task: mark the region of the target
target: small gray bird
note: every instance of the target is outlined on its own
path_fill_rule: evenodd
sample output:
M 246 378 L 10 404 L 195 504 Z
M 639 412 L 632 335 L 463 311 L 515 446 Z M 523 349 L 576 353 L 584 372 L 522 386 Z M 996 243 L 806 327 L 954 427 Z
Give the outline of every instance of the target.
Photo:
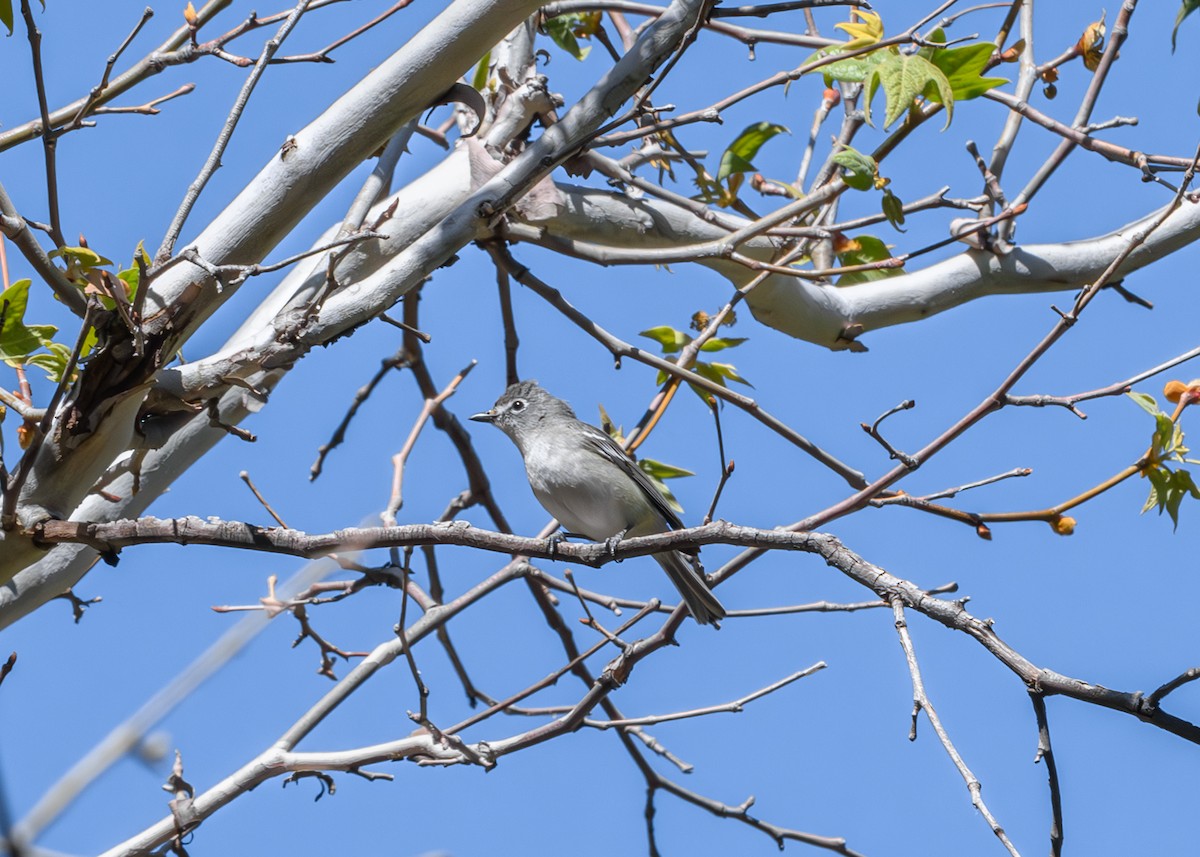
M 609 436 L 601 430 L 577 419 L 571 407 L 530 380 L 511 385 L 489 411 L 473 415 L 470 419 L 494 424 L 513 440 L 522 455 L 531 488 L 542 506 L 568 530 L 598 542 L 661 533 L 684 526 L 650 479 Z M 701 624 L 715 623 L 727 614 L 709 588 L 697 563 L 676 550 L 653 555 L 679 592 L 695 620 Z

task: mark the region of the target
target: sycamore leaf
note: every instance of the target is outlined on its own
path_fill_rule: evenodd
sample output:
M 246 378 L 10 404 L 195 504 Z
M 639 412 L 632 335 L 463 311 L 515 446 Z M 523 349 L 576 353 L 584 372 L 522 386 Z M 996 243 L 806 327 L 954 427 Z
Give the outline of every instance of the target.
M 681 515 L 684 511 L 673 493 L 664 482 L 662 478 L 673 478 L 673 476 L 660 477 L 657 473 L 662 469 L 679 472 L 675 475 L 693 475 L 692 473 L 649 459 L 641 459 L 635 463 L 644 472 L 655 487 L 663 496 L 670 508 Z
M 1126 393 L 1126 395 L 1148 413 L 1156 417 L 1162 413 L 1158 407 L 1155 398 L 1149 394 L 1133 391 Z
M 881 204 L 882 212 L 892 226 L 900 232 L 906 231 L 901 228 L 905 222 L 905 218 L 902 201 L 889 189 L 885 189 Z
M 846 185 L 857 190 L 868 190 L 873 186 L 878 164 L 873 158 L 858 151 L 851 147 L 847 146 L 831 158 L 833 162 L 844 168 L 842 178 Z
M 862 234 L 844 244 L 842 250 L 836 250 L 840 263 L 844 266 L 867 264 L 891 258 L 892 254 L 888 245 L 880 239 L 872 235 Z M 851 285 L 900 275 L 904 272 L 899 268 L 880 268 L 865 271 L 851 272 L 841 275 L 836 282 L 837 286 Z
M 874 68 L 867 80 L 867 120 L 871 121 L 870 105 L 876 90 L 882 87 L 886 101 L 886 112 L 883 126 L 885 130 L 912 106 L 914 99 L 923 95 L 937 100 L 945 106 L 947 114 L 946 128 L 952 119 L 954 98 L 951 86 L 944 73 L 930 61 L 918 55 L 903 55 L 898 53 L 889 55 L 885 61 Z
M 771 138 L 781 133 L 790 133 L 785 126 L 763 121 L 750 125 L 739 134 L 722 155 L 717 175 L 717 181 L 721 181 L 734 174 L 753 171 L 756 169 L 751 162 L 763 145 Z
M 864 82 L 874 68 L 886 59 L 892 51 L 882 49 L 857 56 L 834 62 L 821 68 L 827 88 L 832 86 L 833 81 L 856 83 Z M 814 58 L 835 55 L 846 51 L 842 48 L 835 48 L 826 50 L 817 54 Z
M 737 374 L 735 367 L 731 364 L 697 362 L 694 367 L 694 372 L 723 387 L 727 386 L 726 379 L 753 387 L 752 384 Z
M 844 47 L 848 50 L 873 44 L 881 41 L 884 35 L 884 29 L 881 16 L 876 13 L 855 9 L 851 11 L 851 21 L 836 24 L 833 28 L 841 30 L 849 35 L 850 39 Z
M 694 476 L 694 472 L 670 464 L 647 458 L 640 458 L 638 464 L 643 471 L 659 480 Z
M 581 61 L 587 57 L 591 50 L 591 46 L 581 46 L 576 37 L 576 32 L 580 31 L 582 20 L 584 16 L 577 13 L 570 13 L 545 20 L 543 27 L 554 43 L 577 59 Z
M 7 289 L 0 293 L 0 359 L 14 366 L 24 363 L 32 352 L 47 344 L 58 328 L 48 325 L 37 325 L 29 326 L 24 323 L 24 316 L 27 306 L 31 280 L 23 279 L 15 282 Z
M 700 351 L 705 352 L 714 352 L 738 346 L 747 341 L 747 338 L 713 338 L 708 340 L 701 346 Z
M 945 76 L 951 87 L 953 100 L 960 101 L 975 98 L 994 87 L 1009 83 L 1005 78 L 985 78 L 981 76 L 996 48 L 990 41 L 950 49 L 941 49 L 934 51 L 930 60 Z M 941 100 L 938 95 L 929 95 L 936 102 Z
M 692 337 L 671 327 L 663 325 L 642 331 L 639 335 L 649 338 L 657 342 L 662 346 L 664 353 L 673 353 L 678 351 L 691 341 Z

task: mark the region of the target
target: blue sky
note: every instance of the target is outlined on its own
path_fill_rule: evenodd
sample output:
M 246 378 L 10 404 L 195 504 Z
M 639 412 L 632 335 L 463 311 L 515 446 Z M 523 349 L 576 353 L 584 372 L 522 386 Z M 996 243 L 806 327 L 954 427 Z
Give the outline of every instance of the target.
M 911 687 L 889 610 L 728 621 L 719 633 L 685 622 L 678 647 L 649 659 L 614 699 L 627 715 L 663 713 L 731 700 L 819 660 L 830 667 L 734 714 L 657 726 L 652 733 L 696 770 L 686 777 L 656 758 L 660 770 L 694 791 L 734 805 L 754 794 L 754 815 L 779 825 L 839 837 L 864 855 L 1002 853 L 925 720 L 908 742 Z M 925 587 L 956 580 L 974 615 L 993 618 L 1003 639 L 1039 665 L 1107 687 L 1148 691 L 1197 662 L 1192 536 L 1198 511 L 1185 505 L 1177 533 L 1165 517 L 1138 514 L 1148 486 L 1134 479 L 1078 510 L 1076 535 L 1059 538 L 1044 523 L 996 526 L 988 543 L 964 526 L 903 509 L 867 510 L 827 527 L 868 560 Z M 338 793 L 315 802 L 316 785 L 267 783 L 203 824 L 191 853 L 542 854 L 645 854 L 643 781 L 612 735 L 586 730 L 503 760 L 494 771 L 391 766 L 394 784 L 337 776 Z M 128 548 L 116 569 L 98 565 L 77 592 L 105 598 L 77 627 L 57 601 L 0 635 L 21 660 L 0 691 L 0 759 L 10 813 L 18 819 L 65 769 L 236 621 L 210 605 L 255 603 L 269 574 L 292 575 L 299 561 L 206 548 Z M 763 406 L 869 476 L 889 469 L 885 454 L 857 427 L 908 397 L 919 406 L 884 424 L 897 447 L 917 449 L 987 395 L 1054 323 L 1063 295 L 992 297 L 916 324 L 870 333 L 868 354 L 833 353 L 757 325 L 745 311 L 732 334 L 750 341 L 729 354 Z M 356 524 L 387 504 L 393 455 L 421 406 L 411 377 L 392 374 L 365 407 L 315 485 L 307 470 L 357 389 L 399 345 L 396 329 L 378 323 L 304 360 L 248 425 L 259 443 L 224 442 L 151 509 L 159 517 L 189 514 L 270 523 L 237 477 L 246 469 L 292 527 L 317 532 Z M 152 117 L 111 116 L 59 143 L 65 229 L 113 258 L 127 259 L 140 239 L 153 248 L 210 145 L 245 73 L 214 61 L 171 70 L 122 101 L 132 104 L 195 80 L 198 90 Z M 1049 718 L 1062 781 L 1067 849 L 1075 854 L 1180 853 L 1197 842 L 1191 817 L 1196 748 L 1127 716 L 1052 697 Z M 1073 495 L 1137 459 L 1148 443 L 1152 423 L 1129 400 L 1087 402 L 1085 422 L 1060 409 L 1011 409 L 989 418 L 902 484 L 917 495 L 1025 466 L 1035 473 L 960 496 L 961 509 L 995 511 L 1044 507 Z M 928 692 L 995 814 L 1023 854 L 1046 852 L 1050 812 L 1031 708 L 1023 684 L 968 638 L 909 614 Z M 311 644 L 290 649 L 296 624 L 285 616 L 160 724 L 197 789 L 206 789 L 262 750 L 329 688 Z M 1195 346 L 1190 248 L 1126 280 L 1152 312 L 1105 293 L 1016 390 L 1060 395 L 1112 383 Z M 268 73 L 183 238 L 196 233 L 292 134 L 438 10 L 418 3 L 341 52 L 334 66 L 285 65 Z M 1168 51 L 1174 4 L 1143 4 L 1093 118 L 1137 114 L 1139 126 L 1106 132 L 1106 139 L 1141 150 L 1189 156 L 1196 148 L 1196 22 L 1184 22 L 1177 54 Z M 684 327 L 695 309 L 717 310 L 729 296 L 725 281 L 695 267 L 603 269 L 519 246 L 512 252 L 602 325 L 628 341 L 655 324 Z M 442 385 L 472 357 L 481 363 L 449 404 L 460 417 L 487 407 L 503 387 L 503 345 L 492 271 L 484 253 L 468 247 L 426 287 L 421 314 L 434 381 Z M 628 362 L 616 372 L 606 351 L 515 284 L 521 368 L 594 421 L 598 403 L 629 427 L 655 392 L 653 370 Z M 738 462 L 718 514 L 757 527 L 784 525 L 833 504 L 847 493 L 841 482 L 740 412 L 724 409 L 726 454 Z M 1035 200 L 1016 233 L 1025 244 L 1103 235 L 1167 202 L 1166 191 L 1097 156 L 1078 151 Z M 521 586 L 512 586 L 459 617 L 451 629 L 474 679 L 493 696 L 509 695 L 561 665 L 561 651 Z M 100 852 L 164 816 L 167 766 L 125 759 L 104 775 L 38 843 L 69 854 Z M 996 104 L 961 103 L 949 131 L 923 127 L 883 168 L 901 199 L 915 199 L 949 183 L 952 195 L 974 196 L 980 183 L 963 141 L 989 151 L 1004 115 Z M 142 9 L 142 3 L 49 3 L 41 13 L 52 103 L 84 94 Z M 743 47 L 704 34 L 655 98 L 691 110 L 803 60 L 808 52 L 760 45 L 752 63 Z M 730 109 L 723 125 L 689 128 L 684 143 L 709 150 L 710 166 L 741 127 L 765 119 L 790 126 L 755 159 L 763 174 L 790 178 L 823 84 L 809 79 Z M 417 700 L 407 668 L 396 662 L 322 725 L 299 749 L 342 749 L 406 735 Z M 870 596 L 809 555 L 770 556 L 719 589 L 727 608 L 865 599 Z M 683 395 L 641 452 L 697 472 L 672 484 L 691 524 L 700 521 L 719 473 L 711 422 L 697 398 Z M 764 835 L 661 794 L 655 821 L 663 854 L 774 853 Z M 402 522 L 431 521 L 467 483 L 449 441 L 429 428 L 409 466 Z M 321 633 L 348 649 L 368 649 L 389 638 L 400 608 L 394 591 L 373 591 L 311 611 Z M 516 451 L 499 432 L 471 425 L 473 439 L 516 531 L 534 534 L 547 519 L 527 488 Z M 0 155 L 0 179 L 27 217 L 45 218 L 41 149 L 28 144 Z M 21 30 L 0 44 L 4 128 L 37 113 Z M 468 711 L 446 657 L 433 646 L 417 650 L 435 723 L 454 723 Z M 578 571 L 582 585 L 637 597 L 671 596 L 652 561 Z M 1066 49 L 1100 10 L 1040 4 L 1037 55 L 1042 62 Z M 287 49 L 310 50 L 386 7 L 359 0 L 316 13 Z M 191 357 L 214 349 L 273 282 L 250 282 L 184 350 Z M 343 212 L 367 166 L 331 195 L 271 257 L 302 250 Z M 606 67 L 599 49 L 581 64 L 555 51 L 545 73 L 570 104 Z M 501 558 L 448 548 L 439 555 L 447 588 L 458 593 L 498 567 Z M 1005 188 L 1015 193 L 1058 140 L 1027 124 L 1008 167 Z M 935 213 L 873 231 L 905 251 L 942 238 L 951 214 Z M 1054 102 L 1034 92 L 1034 106 L 1069 122 L 1089 77 L 1078 61 L 1064 68 Z M 440 149 L 416 139 L 397 179 L 414 178 L 440 157 Z M 129 56 L 163 39 L 180 13 L 162 7 Z M 472 730 L 469 739 L 503 738 L 532 724 L 512 718 Z M 890 33 L 903 29 L 915 5 L 877 2 Z M 543 705 L 575 702 L 582 688 L 566 679 L 535 699 Z M 1167 709 L 1184 718 L 1200 717 L 1195 688 L 1172 694 Z M 960 20 L 950 35 L 995 32 L 995 15 Z M 844 213 L 875 210 L 877 196 L 849 195 Z M 1139 387 L 1158 396 L 1165 379 L 1200 374 L 1187 366 Z M 735 551 L 709 547 L 704 562 L 712 570 Z M 29 318 L 53 318 L 57 309 L 42 295 Z M 881 131 L 864 129 L 860 149 L 881 140 Z M 213 32 L 234 24 L 241 11 L 221 15 Z M 795 12 L 770 26 L 801 27 Z

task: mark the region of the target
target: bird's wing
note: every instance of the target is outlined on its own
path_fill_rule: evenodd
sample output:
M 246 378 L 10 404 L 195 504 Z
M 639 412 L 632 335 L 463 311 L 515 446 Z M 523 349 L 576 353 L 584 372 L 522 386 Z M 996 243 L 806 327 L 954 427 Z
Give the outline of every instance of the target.
M 619 445 L 600 429 L 580 421 L 579 425 L 584 429 L 587 441 L 594 450 L 627 473 L 650 500 L 652 504 L 666 522 L 670 529 L 683 529 L 682 522 L 676 513 L 669 505 L 660 490 L 653 484 L 645 473 L 625 452 Z

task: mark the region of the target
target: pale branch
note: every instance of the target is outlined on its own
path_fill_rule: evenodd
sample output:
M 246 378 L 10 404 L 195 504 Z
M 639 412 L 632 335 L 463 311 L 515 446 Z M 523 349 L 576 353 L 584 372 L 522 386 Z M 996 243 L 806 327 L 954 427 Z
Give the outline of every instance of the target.
M 390 526 L 395 524 L 396 514 L 403 505 L 403 478 L 406 463 L 424 426 L 435 411 L 440 410 L 443 403 L 456 392 L 459 385 L 476 365 L 477 361 L 473 360 L 456 375 L 451 380 L 437 395 L 426 399 L 411 430 L 400 451 L 392 457 L 394 471 L 391 495 L 387 506 L 381 517 L 385 524 Z
M 1013 857 L 1020 857 L 1019 853 L 982 798 L 982 785 L 964 761 L 949 736 L 926 691 L 905 615 L 903 599 L 894 595 L 892 602 L 895 625 L 910 673 L 913 691 L 912 723 L 909 738 L 915 742 L 917 735 L 917 716 L 923 710 L 939 740 L 967 786 L 972 803 L 988 824 L 992 831 Z
M 740 713 L 748 703 L 777 691 L 798 680 L 809 676 L 827 667 L 826 663 L 821 661 L 730 702 L 661 715 L 650 715 L 619 720 L 602 720 L 586 719 L 584 725 L 601 730 L 616 728 L 626 728 L 634 726 L 645 726 L 719 713 Z
M 919 497 L 903 494 L 873 500 L 871 505 L 878 506 L 895 504 L 906 505 L 911 501 L 922 503 L 929 503 L 935 500 L 956 497 L 958 493 L 987 485 L 1010 478 L 1026 477 L 1032 474 L 1032 470 L 1028 468 L 1015 468 L 1008 471 L 965 484 L 941 490 Z
M 1066 408 L 1085 420 L 1086 416 L 1075 407 L 1079 402 L 1104 397 L 1120 395 L 1129 391 L 1133 385 L 1200 356 L 1200 346 L 1177 356 L 1154 367 L 1138 373 L 1124 380 L 1089 391 L 1063 396 L 1039 395 L 1019 396 L 1007 395 L 1004 400 L 1006 405 L 1041 407 L 1050 406 L 1058 406 Z

